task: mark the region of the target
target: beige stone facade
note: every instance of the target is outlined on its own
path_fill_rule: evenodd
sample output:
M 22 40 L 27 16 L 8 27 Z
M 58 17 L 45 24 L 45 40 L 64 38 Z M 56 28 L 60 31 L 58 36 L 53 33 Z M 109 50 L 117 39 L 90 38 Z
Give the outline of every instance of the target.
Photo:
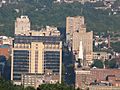
M 21 83 L 21 74 L 32 73 L 43 74 L 47 71 L 45 70 L 49 70 L 55 74 L 59 76 L 59 83 L 61 83 L 62 64 L 62 42 L 60 39 L 60 32 L 56 29 L 58 28 L 54 27 L 46 26 L 46 28 L 42 28 L 40 31 L 30 30 L 30 21 L 28 17 L 26 16 L 21 16 L 19 19 L 18 17 L 15 23 L 15 36 L 12 50 L 11 67 L 11 80 L 13 80 L 15 84 L 20 85 Z
M 31 24 L 30 21 L 28 17 L 29 16 L 21 16 L 21 17 L 16 19 L 15 24 L 15 35 L 19 35 L 32 36 L 59 36 L 60 34 L 60 33 L 57 28 L 58 27 L 50 26 L 46 26 L 46 27 L 36 31 L 37 30 L 31 30 L 30 26 L 31 28 Z
M 22 63 L 24 64 L 22 65 L 26 64 L 23 60 L 27 59 L 28 60 L 28 64 L 25 66 L 28 66 L 27 72 L 22 72 L 21 70 L 20 74 L 25 73 L 36 73 L 43 74 L 45 73 L 45 69 L 46 71 L 49 67 L 52 68 L 52 64 L 55 69 L 57 69 L 59 70 L 55 72 L 60 76 L 58 81 L 61 83 L 61 79 L 62 63 L 62 41 L 54 42 L 47 42 L 43 41 L 42 43 L 42 41 L 40 42 L 36 41 L 38 42 L 32 42 L 28 44 L 21 43 L 20 45 L 20 43 L 16 44 L 14 44 L 14 48 L 12 50 L 12 60 L 11 67 L 12 65 L 11 72 L 11 80 L 15 80 L 14 77 L 14 72 L 18 72 L 17 73 L 20 71 L 14 71 L 16 65 L 13 64 L 16 62 L 16 61 Z M 24 51 L 28 51 L 28 57 L 26 58 L 27 55 L 24 55 L 20 56 L 22 53 L 17 56 L 15 56 L 17 53 L 15 51 L 21 52 L 22 50 L 24 54 Z M 54 72 L 54 68 L 53 70 L 53 72 L 52 69 L 50 69 L 53 73 Z M 55 63 L 57 66 L 58 67 L 54 67 Z M 54 60 L 50 62 L 49 61 L 49 60 Z M 50 64 L 51 64 L 50 66 L 46 66 Z M 20 59 L 21 61 L 19 61 L 19 57 Z M 55 54 L 58 53 L 58 55 Z M 52 55 L 54 56 L 49 56 Z M 52 58 L 54 59 L 51 59 Z
M 29 16 L 21 16 L 20 18 L 18 17 L 15 22 L 15 35 L 28 35 L 30 33 L 28 33 L 30 30 L 30 21 L 28 17 Z
M 24 87 L 32 86 L 36 88 L 40 86 L 38 85 L 46 84 L 51 83 L 49 84 L 54 84 L 59 82 L 59 75 L 51 74 L 46 74 L 48 75 L 44 74 L 40 74 L 32 73 L 28 73 L 26 74 L 22 74 L 22 78 L 21 81 L 23 86 L 24 84 Z
M 99 59 L 104 61 L 109 59 L 109 54 L 106 52 L 95 52 L 94 51 L 93 56 L 94 61 L 95 59 Z
M 84 21 L 84 17 L 80 16 L 75 16 L 77 17 L 67 17 L 66 22 L 66 42 L 68 43 L 68 47 L 72 47 L 73 54 L 75 55 L 77 61 L 78 57 L 77 59 L 79 51 L 80 41 L 82 41 L 83 50 L 83 54 L 84 58 L 87 62 L 87 64 L 88 64 L 92 63 L 93 55 L 93 34 L 92 30 L 91 32 L 86 32 L 85 22 Z

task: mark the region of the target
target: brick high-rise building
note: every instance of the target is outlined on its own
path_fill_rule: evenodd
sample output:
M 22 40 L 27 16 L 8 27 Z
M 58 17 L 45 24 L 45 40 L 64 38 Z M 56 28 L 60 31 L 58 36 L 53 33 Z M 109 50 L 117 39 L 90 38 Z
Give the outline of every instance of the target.
M 86 28 L 84 20 L 84 17 L 80 16 L 75 16 L 77 17 L 67 17 L 66 22 L 66 42 L 68 43 L 68 47 L 72 48 L 73 54 L 75 55 L 75 59 L 78 60 L 78 55 L 80 51 L 79 52 L 80 42 L 82 42 L 83 52 L 83 54 L 84 60 L 87 65 L 92 63 L 93 55 L 93 34 L 92 30 L 91 32 L 86 32 Z

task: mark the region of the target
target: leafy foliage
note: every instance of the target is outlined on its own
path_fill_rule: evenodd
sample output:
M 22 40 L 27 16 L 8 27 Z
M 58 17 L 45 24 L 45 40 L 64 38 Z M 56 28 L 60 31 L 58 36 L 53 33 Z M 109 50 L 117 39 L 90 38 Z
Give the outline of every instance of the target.
M 98 68 L 103 68 L 104 67 L 103 64 L 102 60 L 94 60 L 94 61 L 92 65 L 93 68 L 94 66 Z
M 10 81 L 7 81 L 1 78 L 0 79 L 0 90 L 36 90 L 32 87 L 28 87 L 24 89 L 24 87 L 22 86 L 12 85 L 14 84 Z
M 37 90 L 33 87 L 29 86 L 24 89 L 26 90 Z
M 12 4 L 2 5 L 4 6 L 0 8 L 0 35 L 4 35 L 13 36 L 14 28 L 14 24 L 16 17 L 20 16 L 21 15 L 28 15 L 30 18 L 32 25 L 32 29 L 40 28 L 46 25 L 53 25 L 59 27 L 65 27 L 66 17 L 69 16 L 76 16 L 80 15 L 85 16 L 86 23 L 88 31 L 89 30 L 98 31 L 98 32 L 110 30 L 115 31 L 119 31 L 120 22 L 119 24 L 120 19 L 120 15 L 109 15 L 110 11 L 108 10 L 95 10 L 92 4 L 86 3 L 88 4 L 82 5 L 79 3 L 65 4 L 67 3 L 59 4 L 55 4 L 54 5 L 53 0 L 19 0 L 18 3 L 14 4 Z
M 107 68 L 113 68 L 111 69 L 116 68 L 117 68 L 117 60 L 116 59 L 113 59 L 109 60 L 105 60 L 104 62 L 101 60 L 94 60 L 93 64 L 90 66 L 94 67 L 94 66 L 98 68 L 103 68 L 105 64 L 106 69 Z
M 120 53 L 120 42 L 114 42 L 116 43 L 111 43 L 111 47 L 112 47 L 114 51 Z
M 117 60 L 115 59 L 111 59 L 113 60 L 105 60 L 104 63 L 105 67 L 108 68 L 117 68 Z
M 110 61 L 106 60 L 104 62 L 105 67 L 108 68 L 109 68 L 109 62 Z
M 60 84 L 56 83 L 58 84 L 42 84 L 39 88 L 38 86 L 37 90 L 76 90 L 71 86 L 69 86 L 65 84 Z
M 34 87 L 29 86 L 25 88 L 22 86 L 13 85 L 13 84 L 11 81 L 7 81 L 1 78 L 0 79 L 0 90 L 36 90 Z M 64 83 L 60 84 L 59 83 L 55 84 L 43 84 L 38 87 L 37 90 L 71 90 L 75 90 L 73 86 L 69 86 Z
M 117 63 L 115 59 L 111 59 L 113 60 L 110 60 L 108 64 L 109 64 L 109 68 L 116 68 L 117 65 L 115 64 Z

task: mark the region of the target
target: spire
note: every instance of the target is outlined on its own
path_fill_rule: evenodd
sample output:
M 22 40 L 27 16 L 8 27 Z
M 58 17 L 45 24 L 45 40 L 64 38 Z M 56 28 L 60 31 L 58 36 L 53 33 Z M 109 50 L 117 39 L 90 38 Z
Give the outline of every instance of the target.
M 79 48 L 79 54 L 78 58 L 82 60 L 83 60 L 83 48 L 82 41 L 80 41 Z

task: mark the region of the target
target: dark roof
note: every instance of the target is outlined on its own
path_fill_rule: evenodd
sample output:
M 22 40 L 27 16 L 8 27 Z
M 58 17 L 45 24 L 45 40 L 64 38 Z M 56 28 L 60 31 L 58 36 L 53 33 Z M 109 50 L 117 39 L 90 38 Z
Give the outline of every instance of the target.
M 0 45 L 0 48 L 10 48 L 10 46 L 5 44 L 4 45 Z
M 61 41 L 60 38 L 61 37 L 55 36 L 15 36 L 14 41 L 14 43 L 25 43 L 38 42 L 57 42 Z

